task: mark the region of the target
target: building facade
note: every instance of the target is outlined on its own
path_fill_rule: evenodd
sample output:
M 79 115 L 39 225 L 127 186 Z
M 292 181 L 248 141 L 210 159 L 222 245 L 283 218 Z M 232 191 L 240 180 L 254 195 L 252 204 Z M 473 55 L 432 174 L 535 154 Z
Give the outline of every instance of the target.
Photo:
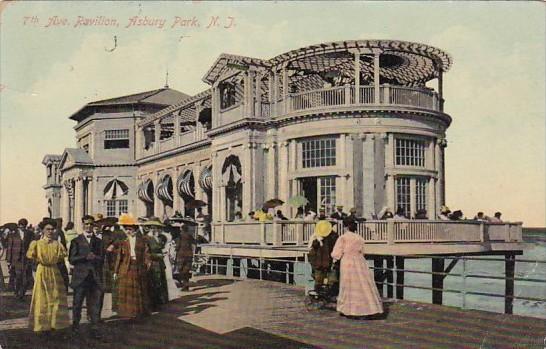
M 198 94 L 156 111 L 115 121 L 108 117 L 95 119 L 105 123 L 100 125 L 81 119 L 76 127 L 79 150 L 65 151 L 61 161 L 63 195 L 70 192 L 65 182 L 73 180 L 74 199 L 65 198 L 60 210 L 65 214 L 73 207 L 69 202 L 80 197 L 98 212 L 114 216 L 122 211 L 104 197 L 104 189 L 110 181 L 118 179 L 128 187 L 127 210 L 138 216 L 170 217 L 176 210 L 190 216 L 195 212 L 185 206 L 195 198 L 207 202 L 204 211 L 215 222 L 233 220 L 236 212 L 247 213 L 258 208 L 268 199 L 278 198 L 286 202 L 291 196 L 304 195 L 309 201 L 308 209 L 333 211 L 336 205 L 356 208 L 358 214 L 371 219 L 384 207 L 403 209 L 409 218 L 419 210 L 426 210 L 428 218 L 435 218 L 445 200 L 444 152 L 446 145 L 445 135 L 452 118 L 443 112 L 443 74 L 451 65 L 451 57 L 439 49 L 423 44 L 398 41 L 359 40 L 327 43 L 301 48 L 267 59 L 222 54 L 202 79 L 211 87 Z M 128 129 L 131 149 L 134 135 L 134 153 L 127 157 L 107 157 L 83 150 L 88 143 L 84 135 L 96 127 L 99 133 L 115 129 Z M 280 207 L 286 215 L 293 217 L 296 210 L 286 204 Z M 85 188 L 90 175 L 95 186 L 86 197 Z M 129 127 L 115 124 L 132 121 Z M 102 146 L 103 138 L 94 138 Z M 110 172 L 113 165 L 120 172 Z M 93 174 L 87 175 L 93 165 Z

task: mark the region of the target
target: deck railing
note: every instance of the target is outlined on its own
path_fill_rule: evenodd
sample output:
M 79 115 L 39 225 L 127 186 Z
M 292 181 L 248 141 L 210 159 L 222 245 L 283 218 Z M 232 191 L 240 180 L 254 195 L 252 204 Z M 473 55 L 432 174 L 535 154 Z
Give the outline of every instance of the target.
M 375 90 L 375 86 L 360 86 L 357 99 L 355 96 L 355 87 L 347 84 L 346 86 L 334 87 L 302 92 L 289 95 L 287 113 L 308 110 L 337 106 L 360 105 L 394 105 L 415 107 L 437 111 L 440 110 L 439 106 L 437 93 L 429 89 L 399 86 L 383 85 L 380 88 L 378 101 L 376 101 Z M 277 115 L 282 114 L 277 111 Z
M 522 242 L 522 222 L 510 223 L 490 224 L 473 221 L 446 221 L 412 220 L 401 221 L 389 220 L 386 221 L 371 221 L 359 222 L 357 226 L 357 232 L 367 243 L 384 243 L 388 244 L 405 243 L 421 243 L 425 242 L 436 243 L 471 242 L 479 243 L 487 241 Z M 293 245 L 300 246 L 306 244 L 313 233 L 316 223 L 307 221 L 279 221 L 269 222 L 235 222 L 213 223 L 213 231 L 212 242 L 226 244 L 255 244 L 281 246 L 286 245 Z M 333 221 L 334 229 L 342 234 L 343 232 L 342 223 Z

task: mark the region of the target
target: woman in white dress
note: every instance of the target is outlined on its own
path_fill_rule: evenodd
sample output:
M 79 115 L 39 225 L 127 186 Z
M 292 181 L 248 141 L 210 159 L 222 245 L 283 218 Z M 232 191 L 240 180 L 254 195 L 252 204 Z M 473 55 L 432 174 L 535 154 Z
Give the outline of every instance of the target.
M 163 252 L 164 258 L 166 278 L 168 290 L 168 297 L 169 301 L 180 297 L 181 293 L 177 286 L 173 277 L 173 270 L 171 261 L 173 257 L 176 258 L 176 249 L 175 242 L 172 238 L 171 234 L 162 231 L 162 236 L 166 237 L 166 242 L 162 252 Z

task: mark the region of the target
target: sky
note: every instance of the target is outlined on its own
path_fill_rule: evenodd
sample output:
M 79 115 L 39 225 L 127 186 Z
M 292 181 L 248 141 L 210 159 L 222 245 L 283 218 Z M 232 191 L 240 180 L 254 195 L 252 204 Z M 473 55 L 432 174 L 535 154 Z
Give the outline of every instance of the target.
M 208 87 L 200 80 L 222 52 L 266 59 L 297 48 L 322 42 L 362 39 L 385 39 L 413 41 L 435 46 L 449 53 L 454 61 L 452 68 L 444 75 L 445 112 L 451 115 L 453 122 L 447 131 L 446 166 L 446 203 L 452 210 L 461 209 L 469 219 L 479 210 L 489 215 L 501 210 L 504 220 L 521 221 L 528 227 L 546 226 L 545 77 L 545 5 L 540 2 L 430 2 L 426 1 L 396 2 L 208 2 L 202 1 L 180 2 L 77 2 L 18 1 L 6 4 L 1 13 L 0 36 L 0 224 L 26 216 L 34 224 L 47 214 L 47 205 L 43 188 L 46 178 L 45 167 L 41 164 L 44 154 L 61 154 L 65 147 L 75 147 L 75 123 L 67 118 L 88 102 L 164 87 L 167 69 L 169 87 L 194 95 Z M 117 20 L 118 26 L 82 26 L 80 20 L 99 17 Z

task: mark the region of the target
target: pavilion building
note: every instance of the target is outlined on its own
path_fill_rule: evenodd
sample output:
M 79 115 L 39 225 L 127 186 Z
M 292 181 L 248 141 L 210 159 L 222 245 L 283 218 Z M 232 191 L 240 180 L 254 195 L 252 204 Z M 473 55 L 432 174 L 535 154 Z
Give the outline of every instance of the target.
M 170 217 L 177 211 L 190 216 L 195 213 L 185 205 L 196 198 L 207 202 L 204 212 L 215 222 L 231 221 L 239 210 L 243 216 L 259 207 L 268 199 L 278 198 L 284 201 L 295 195 L 303 195 L 309 199 L 308 209 L 333 211 L 337 205 L 356 208 L 358 214 L 371 219 L 384 207 L 403 209 L 408 217 L 414 217 L 418 210 L 426 210 L 428 218 L 434 219 L 445 201 L 444 153 L 446 145 L 446 132 L 452 118 L 443 111 L 443 75 L 452 63 L 450 56 L 439 49 L 419 43 L 385 40 L 359 40 L 323 43 L 293 50 L 267 60 L 222 53 L 202 78 L 209 88 L 191 97 L 168 89 L 153 91 L 141 95 L 129 96 L 89 104 L 70 117 L 77 122 L 77 149 L 66 149 L 60 160 L 46 156 L 44 162 L 48 168 L 54 164 L 60 172 L 58 185 L 47 190 L 61 192 L 60 212 L 64 219 L 75 220 L 86 212 L 114 216 L 127 210 L 137 216 Z M 289 217 L 294 217 L 295 210 L 285 204 L 279 208 Z

